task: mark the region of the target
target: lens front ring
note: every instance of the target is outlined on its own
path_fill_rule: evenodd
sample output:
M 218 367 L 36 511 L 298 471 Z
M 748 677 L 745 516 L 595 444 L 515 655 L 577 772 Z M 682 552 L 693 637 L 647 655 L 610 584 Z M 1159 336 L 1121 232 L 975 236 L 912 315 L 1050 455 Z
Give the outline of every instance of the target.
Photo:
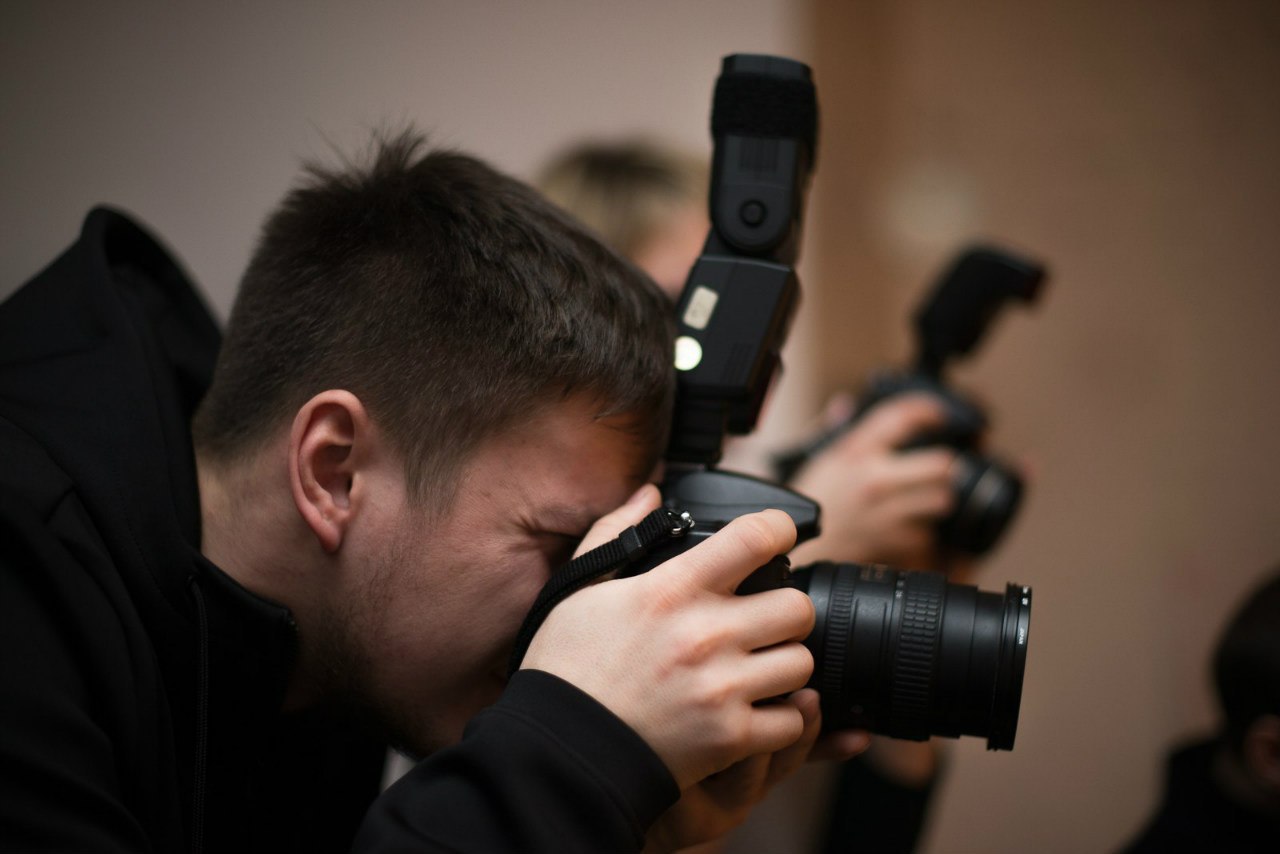
M 1029 637 L 1030 612 L 1032 593 L 1031 588 L 1010 583 L 1006 586 L 1000 644 L 999 665 L 992 698 L 991 725 L 987 746 L 988 750 L 1011 750 L 1015 739 L 1020 707 Z

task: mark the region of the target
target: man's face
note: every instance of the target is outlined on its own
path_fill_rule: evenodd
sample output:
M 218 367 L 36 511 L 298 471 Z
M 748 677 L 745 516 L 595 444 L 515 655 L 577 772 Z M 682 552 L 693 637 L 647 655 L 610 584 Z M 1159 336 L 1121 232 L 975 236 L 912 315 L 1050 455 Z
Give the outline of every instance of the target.
M 594 420 L 592 407 L 583 400 L 569 400 L 482 444 L 461 468 L 453 502 L 436 513 L 409 504 L 401 481 L 397 496 L 392 471 L 381 475 L 380 495 L 394 497 L 370 507 L 372 515 L 350 546 L 363 580 L 332 617 L 347 648 L 335 657 L 353 671 L 340 677 L 406 748 L 421 755 L 459 739 L 466 720 L 497 699 L 504 685 L 509 655 L 522 620 L 551 572 L 570 558 L 577 541 L 596 519 L 621 505 L 651 474 L 641 443 L 621 419 Z

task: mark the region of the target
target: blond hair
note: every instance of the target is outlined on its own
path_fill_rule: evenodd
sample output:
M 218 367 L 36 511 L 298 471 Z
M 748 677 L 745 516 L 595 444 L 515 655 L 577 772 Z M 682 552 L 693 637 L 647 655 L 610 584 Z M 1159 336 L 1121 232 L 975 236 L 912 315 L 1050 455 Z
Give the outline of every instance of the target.
M 678 212 L 692 205 L 704 205 L 709 184 L 709 170 L 705 159 L 648 139 L 637 138 L 614 142 L 589 142 L 574 146 L 551 160 L 537 177 L 536 184 L 548 198 L 595 232 L 606 244 L 622 255 L 633 259 Z

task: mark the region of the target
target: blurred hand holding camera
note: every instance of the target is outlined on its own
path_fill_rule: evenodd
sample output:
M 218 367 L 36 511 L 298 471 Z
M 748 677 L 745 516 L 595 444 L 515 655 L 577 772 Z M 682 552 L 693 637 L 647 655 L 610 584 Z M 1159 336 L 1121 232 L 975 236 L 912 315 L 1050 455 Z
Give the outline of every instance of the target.
M 904 568 L 931 569 L 939 565 L 935 531 L 936 521 L 951 512 L 955 499 L 951 480 L 956 451 L 938 446 L 899 452 L 899 448 L 919 433 L 943 426 L 947 413 L 941 404 L 927 395 L 916 394 L 885 401 L 875 406 L 857 425 L 811 458 L 799 471 L 789 485 L 818 502 L 823 508 L 822 534 L 798 547 L 793 553 L 795 563 L 807 563 L 819 559 L 893 564 Z

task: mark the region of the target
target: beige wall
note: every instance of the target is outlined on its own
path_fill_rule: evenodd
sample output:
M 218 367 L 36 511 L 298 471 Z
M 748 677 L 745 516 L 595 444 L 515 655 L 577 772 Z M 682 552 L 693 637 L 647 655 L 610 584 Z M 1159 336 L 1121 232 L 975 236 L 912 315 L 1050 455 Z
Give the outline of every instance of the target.
M 798 32 L 785 0 L 715 0 L 708 2 L 597 3 L 590 0 L 493 0 L 351 3 L 332 0 L 206 4 L 68 2 L 64 0 L 20 0 L 0 4 L 0 294 L 8 293 L 74 238 L 87 207 L 104 200 L 126 207 L 151 223 L 186 261 L 219 311 L 225 313 L 260 222 L 294 177 L 299 157 L 329 156 L 332 143 L 347 152 L 363 143 L 370 128 L 412 120 L 440 143 L 460 147 L 526 177 L 555 148 L 584 135 L 645 130 L 709 152 L 709 99 L 721 56 L 736 51 L 795 53 Z
M 964 741 L 935 816 L 929 852 L 1109 851 L 1137 827 L 1156 798 L 1161 753 L 1168 742 L 1210 724 L 1213 711 L 1206 681 L 1206 649 L 1242 591 L 1280 556 L 1279 396 L 1280 244 L 1275 231 L 1280 202 L 1280 115 L 1274 98 L 1280 63 L 1275 3 L 1182 0 L 1119 3 L 1067 0 L 956 2 L 818 0 L 815 62 L 824 111 L 823 149 L 809 249 L 822 275 L 810 281 L 811 298 L 824 304 L 819 346 L 825 388 L 857 380 L 872 359 L 903 358 L 909 349 L 904 317 L 954 249 L 974 237 L 997 239 L 1047 258 L 1055 276 L 1035 313 L 1009 312 L 961 378 L 992 401 L 997 419 L 993 445 L 1033 460 L 1037 481 L 1019 524 L 985 571 L 984 588 L 1017 579 L 1036 588 L 1029 663 L 1017 748 L 1010 754 L 985 754 L 980 742 Z

